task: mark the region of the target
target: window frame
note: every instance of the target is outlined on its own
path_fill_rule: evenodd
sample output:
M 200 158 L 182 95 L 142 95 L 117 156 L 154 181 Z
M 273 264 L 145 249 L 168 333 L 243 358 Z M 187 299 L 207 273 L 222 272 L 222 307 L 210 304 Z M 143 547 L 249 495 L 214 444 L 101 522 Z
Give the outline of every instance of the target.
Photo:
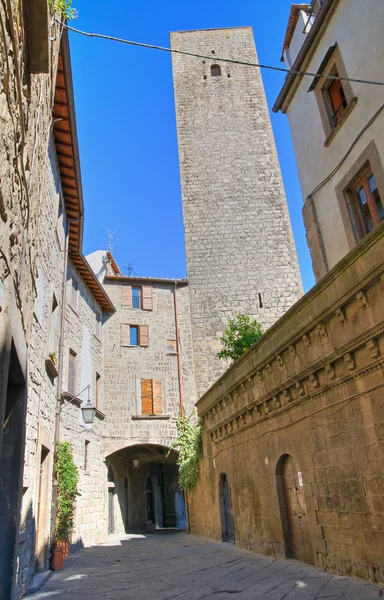
M 131 287 L 132 301 L 132 308 L 136 310 L 141 310 L 142 308 L 142 286 L 133 286 Z M 134 290 L 138 290 L 138 296 L 139 306 L 134 306 L 134 301 L 136 298 L 134 295 Z
M 375 201 L 369 186 L 368 179 L 371 176 L 375 177 L 370 164 L 360 176 L 359 180 L 353 185 L 349 191 L 351 206 L 354 211 L 354 215 L 358 224 L 360 230 L 359 233 L 360 240 L 370 233 L 367 229 L 362 216 L 361 213 L 356 196 L 359 189 L 363 187 L 366 197 L 369 211 L 373 224 L 372 232 L 383 220 L 380 221 L 375 204 Z M 381 202 L 383 205 L 383 200 L 379 193 Z M 376 180 L 376 185 L 378 190 L 377 182 Z
M 168 405 L 167 390 L 167 378 L 164 372 L 148 371 L 137 372 L 135 377 L 136 399 L 136 414 L 132 415 L 132 420 L 168 420 L 171 418 L 168 412 L 170 408 Z M 160 381 L 162 402 L 162 413 L 155 415 L 142 414 L 142 406 L 141 383 L 142 379 L 148 379 Z
M 68 361 L 67 384 L 67 390 L 72 396 L 76 397 L 76 393 L 78 377 L 78 352 L 71 347 L 70 346 L 68 353 Z M 74 390 L 70 389 L 70 358 L 71 354 L 74 358 L 74 372 L 73 385 L 73 389 Z
M 374 140 L 372 140 L 352 166 L 343 177 L 335 189 L 348 243 L 350 250 L 365 237 L 361 231 L 351 199 L 351 191 L 356 188 L 363 175 L 369 170 L 375 177 L 378 191 L 382 202 L 384 202 L 384 169 Z M 383 222 L 380 222 L 378 227 L 382 226 Z
M 357 97 L 355 96 L 350 82 L 346 80 L 348 76 L 341 54 L 340 49 L 336 43 L 335 45 L 329 48 L 318 70 L 318 74 L 313 81 L 308 91 L 314 91 L 325 135 L 325 139 L 324 146 L 328 147 L 357 103 Z M 342 78 L 341 85 L 346 101 L 346 105 L 342 113 L 334 125 L 332 121 L 335 111 L 329 93 L 329 89 L 332 85 L 332 81 L 320 76 L 336 74 Z

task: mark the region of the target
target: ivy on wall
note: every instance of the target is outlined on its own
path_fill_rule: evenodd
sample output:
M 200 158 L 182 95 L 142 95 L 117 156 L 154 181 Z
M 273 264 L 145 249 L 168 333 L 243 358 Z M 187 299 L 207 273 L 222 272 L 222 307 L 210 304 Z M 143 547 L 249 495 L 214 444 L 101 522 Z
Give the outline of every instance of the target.
M 177 422 L 177 438 L 171 447 L 177 449 L 179 453 L 177 463 L 179 467 L 179 476 L 178 478 L 180 487 L 184 490 L 192 489 L 196 487 L 199 472 L 200 462 L 203 456 L 202 443 L 201 424 L 199 420 L 194 426 L 189 417 L 185 417 L 180 416 Z

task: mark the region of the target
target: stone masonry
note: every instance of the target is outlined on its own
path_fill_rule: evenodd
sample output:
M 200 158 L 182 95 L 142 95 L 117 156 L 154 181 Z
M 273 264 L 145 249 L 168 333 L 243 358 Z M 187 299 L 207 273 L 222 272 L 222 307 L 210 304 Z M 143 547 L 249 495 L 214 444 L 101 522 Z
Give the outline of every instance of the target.
M 268 328 L 302 295 L 302 287 L 283 186 L 260 71 L 248 66 L 216 62 L 215 56 L 256 63 L 257 57 L 251 27 L 240 28 L 177 32 L 171 33 L 171 48 L 206 55 L 207 59 L 172 54 L 187 263 L 190 286 L 191 313 L 198 398 L 222 374 L 228 364 L 215 358 L 221 346 L 219 339 L 228 323 L 228 319 L 239 313 L 251 315 Z M 220 71 L 219 75 L 211 75 L 212 68 Z
M 384 313 L 384 241 L 382 224 L 361 242 L 279 320 L 252 349 L 236 362 L 198 402 L 198 412 L 204 423 L 204 454 L 199 485 L 190 498 L 190 520 L 192 532 L 217 539 L 227 539 L 229 527 L 238 545 L 267 555 L 296 558 L 339 573 L 356 575 L 380 582 L 384 581 L 383 557 L 384 549 L 383 393 Z
M 104 327 L 105 379 L 104 386 L 105 399 L 104 406 L 106 417 L 104 431 L 106 456 L 125 447 L 137 444 L 158 444 L 169 448 L 176 436 L 176 421 L 180 411 L 180 400 L 178 378 L 177 355 L 167 350 L 167 340 L 175 340 L 174 282 L 154 283 L 145 278 L 134 280 L 128 277 L 109 277 L 104 280 L 104 286 L 116 309 L 116 313 L 106 320 Z M 192 338 L 190 323 L 189 294 L 187 282 L 180 281 L 176 287 L 181 353 L 183 394 L 187 415 L 193 410 L 195 402 Z M 157 378 L 162 382 L 163 404 L 164 414 L 158 418 L 141 416 L 140 380 L 142 377 Z M 153 311 L 124 307 L 121 300 L 122 288 L 132 284 L 132 280 L 137 285 L 152 285 L 153 293 Z M 148 347 L 120 347 L 120 327 L 123 323 L 134 325 L 146 325 L 149 329 L 149 340 Z

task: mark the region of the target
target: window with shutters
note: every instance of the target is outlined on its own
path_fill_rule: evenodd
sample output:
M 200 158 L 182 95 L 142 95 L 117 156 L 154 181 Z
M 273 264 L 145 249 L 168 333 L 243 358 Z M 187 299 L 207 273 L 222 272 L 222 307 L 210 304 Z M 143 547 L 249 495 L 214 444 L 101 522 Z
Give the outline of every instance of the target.
M 384 218 L 384 211 L 383 202 L 378 189 L 375 177 L 370 168 L 360 177 L 358 182 L 350 190 L 349 195 L 351 203 L 358 229 L 358 233 L 360 239 L 366 235 L 376 227 L 377 227 Z
M 177 354 L 177 344 L 176 340 L 167 340 L 167 354 Z
M 132 308 L 139 309 L 141 309 L 141 288 L 139 287 L 132 287 Z
M 308 91 L 314 91 L 316 97 L 323 126 L 326 137 L 325 142 L 325 146 L 329 145 L 339 129 L 350 113 L 357 101 L 352 89 L 342 58 L 339 47 L 336 44 L 328 49 L 318 69 L 318 74 L 314 79 Z
M 141 414 L 150 416 L 163 415 L 163 405 L 161 385 L 161 381 L 156 379 L 141 379 Z
M 68 374 L 68 390 L 72 395 L 76 395 L 77 375 L 77 354 L 71 348 L 69 351 Z
M 120 346 L 125 347 L 137 347 L 135 346 L 148 347 L 149 345 L 149 329 L 147 325 L 140 325 L 126 324 L 122 323 L 120 326 Z

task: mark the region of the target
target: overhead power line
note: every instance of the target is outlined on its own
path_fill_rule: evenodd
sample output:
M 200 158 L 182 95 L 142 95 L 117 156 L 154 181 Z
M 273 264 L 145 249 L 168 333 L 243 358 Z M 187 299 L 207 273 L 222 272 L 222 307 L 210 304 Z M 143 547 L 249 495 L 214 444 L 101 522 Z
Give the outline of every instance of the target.
M 84 36 L 109 40 L 129 45 L 189 56 L 209 60 L 215 63 L 220 62 L 248 66 L 275 71 L 282 72 L 293 75 L 317 77 L 318 78 L 333 80 L 346 81 L 370 85 L 384 86 L 384 82 L 344 77 L 333 75 L 326 75 L 318 73 L 303 71 L 299 71 L 264 64 L 219 57 L 215 55 L 208 56 L 181 50 L 143 43 L 107 35 L 95 33 L 86 32 L 70 26 L 56 19 L 57 23 L 69 30 Z

